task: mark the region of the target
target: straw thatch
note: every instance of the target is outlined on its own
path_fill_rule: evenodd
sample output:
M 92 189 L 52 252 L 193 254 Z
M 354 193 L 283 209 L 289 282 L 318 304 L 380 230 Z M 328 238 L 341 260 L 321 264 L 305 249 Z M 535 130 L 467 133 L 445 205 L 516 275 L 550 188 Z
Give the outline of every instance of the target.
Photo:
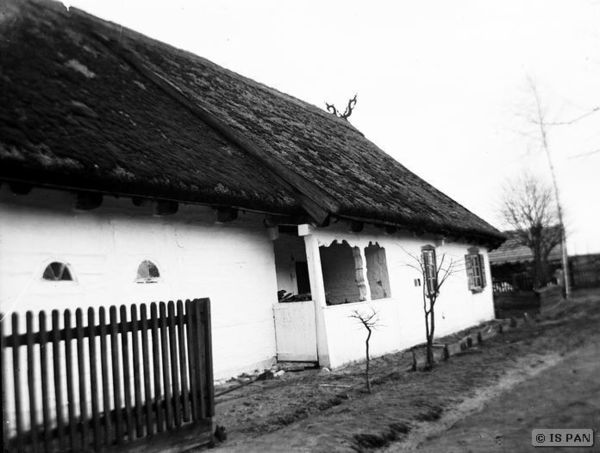
M 58 3 L 8 0 L 0 24 L 0 82 L 3 90 L 0 108 L 0 178 L 68 188 L 169 199 L 182 202 L 222 205 L 299 217 L 307 213 L 321 224 L 333 216 L 439 234 L 460 236 L 495 245 L 504 239 L 500 232 L 402 166 L 368 140 L 349 123 L 318 108 L 218 66 L 209 61 L 73 9 L 68 12 Z

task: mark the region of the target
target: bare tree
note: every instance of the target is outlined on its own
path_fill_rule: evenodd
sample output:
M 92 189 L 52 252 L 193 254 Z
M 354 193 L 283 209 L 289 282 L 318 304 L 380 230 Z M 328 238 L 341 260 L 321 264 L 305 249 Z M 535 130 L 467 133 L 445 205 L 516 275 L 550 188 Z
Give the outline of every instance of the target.
M 568 255 L 566 243 L 566 231 L 563 218 L 563 212 L 553 160 L 551 154 L 549 136 L 550 128 L 558 126 L 569 126 L 584 119 L 595 113 L 600 112 L 600 107 L 596 107 L 577 117 L 567 121 L 550 121 L 548 117 L 548 110 L 544 104 L 537 85 L 533 78 L 528 77 L 528 87 L 531 94 L 531 107 L 525 120 L 534 128 L 534 137 L 547 157 L 549 167 L 552 179 L 554 192 L 554 201 L 556 205 L 556 211 L 561 232 L 562 260 L 562 264 L 564 280 L 564 289 L 567 299 L 570 294 L 570 284 L 568 268 Z
M 379 326 L 379 319 L 378 314 L 373 308 L 370 314 L 366 314 L 355 310 L 350 317 L 356 319 L 364 326 L 368 333 L 365 343 L 366 351 L 366 363 L 365 374 L 367 391 L 371 394 L 370 375 L 370 361 L 369 344 L 372 333 L 372 331 L 377 329 Z
M 418 271 L 423 280 L 423 309 L 425 317 L 426 335 L 426 369 L 432 369 L 434 365 L 433 343 L 435 332 L 435 305 L 440 295 L 440 291 L 443 285 L 450 276 L 457 272 L 457 261 L 451 258 L 447 258 L 446 253 L 442 254 L 441 258 L 438 263 L 434 247 L 424 247 L 420 258 L 410 253 L 405 251 L 411 258 L 411 262 L 405 264 Z
M 349 117 L 350 117 L 357 102 L 357 94 L 353 98 L 348 101 L 348 104 L 344 112 L 345 113 L 339 113 L 334 104 L 326 103 L 327 110 L 331 113 L 347 121 Z
M 523 174 L 507 183 L 504 187 L 501 197 L 499 212 L 504 221 L 514 230 L 519 244 L 529 247 L 532 251 L 534 264 L 532 275 L 535 287 L 543 287 L 551 280 L 548 271 L 548 258 L 552 249 L 563 242 L 563 234 L 561 221 L 553 195 L 552 188 L 527 172 Z

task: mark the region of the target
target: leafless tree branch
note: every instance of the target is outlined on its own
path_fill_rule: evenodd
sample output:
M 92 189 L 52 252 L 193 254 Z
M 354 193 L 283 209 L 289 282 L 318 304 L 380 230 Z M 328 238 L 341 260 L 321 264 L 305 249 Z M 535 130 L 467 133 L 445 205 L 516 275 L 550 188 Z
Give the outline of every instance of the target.
M 346 108 L 344 113 L 339 113 L 334 104 L 325 103 L 328 111 L 342 119 L 347 120 L 351 115 L 356 105 L 357 101 L 357 93 L 353 98 L 349 100 Z
M 571 156 L 569 156 L 569 159 L 580 158 L 586 157 L 600 152 L 600 149 L 589 152 Z
M 552 187 L 543 183 L 528 172 L 524 173 L 505 184 L 501 197 L 499 212 L 504 221 L 514 230 L 514 234 L 520 244 L 530 248 L 534 257 L 534 280 L 537 286 L 543 286 L 548 283 L 549 279 L 547 268 L 547 259 L 552 249 L 562 242 L 562 230 L 556 206 L 554 202 Z
M 571 125 L 599 111 L 600 111 L 600 107 L 596 107 L 581 115 L 580 116 L 568 121 L 558 122 L 546 122 L 545 124 L 548 126 L 558 126 Z

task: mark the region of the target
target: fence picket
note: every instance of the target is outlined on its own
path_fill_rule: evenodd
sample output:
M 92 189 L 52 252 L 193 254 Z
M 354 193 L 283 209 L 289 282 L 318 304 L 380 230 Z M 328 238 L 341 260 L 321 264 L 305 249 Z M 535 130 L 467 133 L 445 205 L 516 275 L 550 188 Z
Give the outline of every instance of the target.
M 118 333 L 117 310 L 115 306 L 111 306 L 109 311 L 110 317 L 109 326 L 111 338 L 112 381 L 113 388 L 115 435 L 117 444 L 119 445 L 123 444 L 123 429 L 121 403 L 120 374 L 120 366 L 118 348 Z
M 146 423 L 147 435 L 154 435 L 154 424 L 152 414 L 152 396 L 150 384 L 150 370 L 148 340 L 148 326 L 146 305 L 142 305 L 140 309 L 141 325 L 142 357 L 144 383 L 145 401 Z
M 212 367 L 210 363 L 210 332 L 208 299 L 150 304 L 150 319 L 146 305 L 110 307 L 108 314 L 104 307 L 99 307 L 97 319 L 95 308 L 88 308 L 86 320 L 80 307 L 72 315 L 70 310 L 53 310 L 51 318 L 42 311 L 37 314 L 28 311 L 25 317 L 25 333 L 20 335 L 19 326 L 22 321 L 17 312 L 12 315 L 12 332 L 7 336 L 4 322 L 0 324 L 0 364 L 3 370 L 8 366 L 7 359 L 12 358 L 13 371 L 2 379 L 3 446 L 9 451 L 104 451 L 165 430 L 171 431 L 187 422 L 201 422 L 203 442 L 211 439 L 210 424 L 206 423 L 207 414 L 213 414 Z M 15 402 L 14 411 L 7 412 L 6 381 L 12 380 L 10 400 Z M 25 406 L 27 419 L 23 419 Z
M 80 414 L 81 439 L 82 445 L 82 449 L 86 449 L 88 445 L 89 429 L 87 414 L 87 397 L 85 371 L 84 341 L 83 330 L 82 310 L 78 308 L 75 313 L 76 321 L 76 332 L 77 352 L 78 370 L 79 392 Z
M 64 315 L 65 348 L 66 381 L 67 387 L 68 420 L 69 444 L 71 450 L 75 450 L 76 446 L 76 431 L 75 408 L 75 403 L 73 389 L 73 375 L 72 352 L 72 345 L 71 314 L 69 310 L 65 310 Z
M 155 407 L 157 432 L 163 432 L 163 427 L 162 409 L 161 405 L 162 401 L 161 380 L 160 367 L 161 362 L 160 357 L 159 339 L 158 328 L 157 307 L 156 303 L 151 303 L 151 320 L 152 342 L 154 376 L 154 389 L 155 399 L 154 403 Z
M 48 353 L 47 348 L 48 344 L 48 340 L 46 328 L 46 315 L 43 311 L 39 313 L 39 331 L 40 353 L 41 383 L 42 409 L 43 435 L 45 450 L 46 452 L 50 451 L 51 445 L 51 440 L 49 408 L 50 398 L 48 387 L 49 387 L 48 378 Z
M 131 305 L 131 321 L 132 343 L 132 355 L 134 379 L 134 386 L 135 408 L 134 408 L 136 423 L 135 421 L 137 438 L 143 436 L 142 408 L 140 368 L 139 361 L 140 354 L 139 351 L 139 340 L 138 336 L 139 330 L 137 311 L 136 305 Z
M 100 451 L 101 441 L 99 411 L 98 392 L 97 369 L 96 338 L 95 319 L 93 307 L 88 308 L 88 343 L 89 353 L 90 375 L 91 404 L 92 414 L 92 421 L 94 442 L 93 444 L 96 451 Z
M 185 334 L 184 329 L 185 322 L 184 321 L 184 310 L 182 300 L 177 300 L 177 323 L 178 329 L 179 351 L 180 367 L 182 404 L 183 410 L 183 421 L 187 423 L 190 419 L 189 397 L 188 388 L 188 377 Z
M 171 391 L 171 386 L 169 370 L 169 357 L 168 348 L 167 325 L 165 303 L 161 302 L 159 305 L 160 309 L 160 329 L 163 377 L 165 408 L 165 418 L 167 430 L 171 430 L 173 427 L 173 417 Z
M 17 436 L 16 434 L 15 445 L 17 451 L 21 450 L 23 435 L 23 417 L 22 410 L 21 385 L 20 372 L 19 374 L 20 366 L 20 345 L 15 341 L 19 336 L 19 319 L 17 313 L 12 313 L 12 327 L 13 349 L 13 375 L 14 389 L 15 411 L 15 421 Z
M 127 320 L 127 310 L 125 305 L 120 306 L 121 347 L 122 345 L 123 379 L 124 398 L 125 406 L 125 417 L 127 429 L 127 433 L 130 441 L 135 440 L 135 433 L 133 427 L 133 422 L 131 402 L 131 378 L 130 371 L 129 348 Z
M 30 431 L 32 447 L 32 451 L 35 453 L 38 451 L 38 437 L 37 414 L 37 410 L 35 384 L 35 366 L 34 355 L 33 314 L 29 310 L 26 314 L 26 335 L 27 357 L 27 370 L 29 394 L 30 422 Z
M 52 339 L 53 361 L 54 388 L 55 406 L 58 441 L 58 447 L 60 451 L 66 448 L 65 441 L 65 433 L 63 407 L 62 375 L 61 360 L 62 355 L 60 351 L 60 337 L 59 314 L 58 310 L 52 310 L 52 331 L 51 335 Z
M 108 355 L 107 336 L 106 311 L 104 307 L 100 307 L 99 312 L 100 349 L 101 353 L 101 373 L 102 381 L 103 403 L 104 414 L 103 418 L 104 426 L 104 441 L 106 446 L 112 445 L 112 426 L 110 414 L 111 413 L 109 387 L 109 378 Z
M 173 413 L 174 417 L 175 426 L 181 426 L 181 398 L 179 382 L 179 371 L 176 338 L 176 328 L 174 306 L 173 302 L 169 301 L 167 305 L 170 354 L 170 363 L 172 386 Z
M 6 383 L 7 378 L 2 375 L 1 381 L 0 399 L 2 411 L 2 437 L 0 441 L 0 445 L 1 451 L 9 451 L 8 442 L 9 438 L 8 433 L 8 419 L 6 399 L 7 398 Z M 0 313 L 0 369 L 3 374 L 6 369 L 5 349 L 6 349 L 4 333 L 4 322 L 5 318 L 4 314 Z

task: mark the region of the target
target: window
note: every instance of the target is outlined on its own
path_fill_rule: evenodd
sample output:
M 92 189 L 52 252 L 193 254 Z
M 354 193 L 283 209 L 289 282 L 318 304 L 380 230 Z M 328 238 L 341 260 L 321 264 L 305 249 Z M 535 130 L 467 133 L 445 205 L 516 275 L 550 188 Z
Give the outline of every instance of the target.
M 139 283 L 154 283 L 158 281 L 160 277 L 159 271 L 156 265 L 152 261 L 145 260 L 140 264 L 138 268 L 136 282 Z
M 481 292 L 486 285 L 484 258 L 477 248 L 472 248 L 468 250 L 469 254 L 465 255 L 466 273 L 467 271 L 469 289 L 474 292 Z
M 367 277 L 369 284 L 372 300 L 376 300 L 391 297 L 390 285 L 388 273 L 385 249 L 376 243 L 374 244 L 370 243 L 365 249 L 364 248 L 367 268 Z
M 49 281 L 73 281 L 72 275 L 66 263 L 58 262 L 51 262 L 46 268 L 43 274 L 43 279 Z
M 428 298 L 437 294 L 438 285 L 437 276 L 437 269 L 435 248 L 429 245 L 422 248 L 422 259 L 425 283 L 426 287 L 427 294 Z

